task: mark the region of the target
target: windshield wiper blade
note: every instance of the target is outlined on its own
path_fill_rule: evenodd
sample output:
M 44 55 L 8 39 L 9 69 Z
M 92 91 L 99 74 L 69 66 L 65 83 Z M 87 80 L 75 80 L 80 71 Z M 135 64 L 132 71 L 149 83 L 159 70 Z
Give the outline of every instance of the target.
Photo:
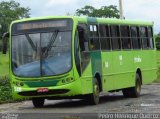
M 49 43 L 48 42 L 47 51 L 50 51 L 52 47 L 52 46 L 54 43 L 56 39 L 58 34 L 58 30 L 56 30 L 52 35 L 52 36 Z
M 34 51 L 37 51 L 37 49 L 33 42 L 29 36 L 28 34 L 25 34 L 26 37 L 31 46 Z
M 57 30 L 54 32 L 53 33 L 49 42 L 47 46 L 46 48 L 45 46 L 45 50 L 42 52 L 42 56 L 44 53 L 45 56 L 48 55 L 48 51 L 50 51 L 51 50 L 54 43 L 57 37 L 59 31 Z

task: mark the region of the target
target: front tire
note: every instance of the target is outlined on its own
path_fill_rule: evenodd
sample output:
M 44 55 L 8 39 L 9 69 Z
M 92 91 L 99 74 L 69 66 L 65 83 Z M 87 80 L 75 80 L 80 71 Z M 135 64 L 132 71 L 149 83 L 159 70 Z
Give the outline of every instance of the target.
M 87 101 L 88 99 L 89 104 L 94 105 L 100 104 L 99 103 L 99 99 L 100 89 L 99 84 L 97 78 L 94 78 L 93 83 L 93 93 L 88 95 Z
M 43 107 L 45 100 L 46 99 L 40 98 L 34 98 L 33 97 L 32 102 L 34 106 L 34 107 L 38 108 Z
M 140 96 L 141 88 L 141 81 L 139 75 L 140 74 L 136 74 L 135 85 L 134 87 L 128 88 L 122 90 L 124 97 L 132 97 L 136 98 Z

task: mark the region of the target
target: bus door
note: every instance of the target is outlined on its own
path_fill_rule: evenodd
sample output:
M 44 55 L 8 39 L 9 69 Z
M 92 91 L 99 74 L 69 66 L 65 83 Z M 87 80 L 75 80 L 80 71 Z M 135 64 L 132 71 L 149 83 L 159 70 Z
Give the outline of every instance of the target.
M 88 71 L 89 69 L 88 70 L 89 67 L 90 57 L 88 45 L 87 30 L 87 25 L 85 24 L 79 24 L 78 27 L 78 35 L 80 50 L 80 55 L 81 63 L 80 61 L 81 67 L 81 74 L 86 75 L 84 71 L 87 69 Z M 87 74 L 88 76 L 91 74 Z
M 76 62 L 78 63 L 76 63 L 79 74 L 79 76 L 81 80 L 81 84 L 83 87 L 83 93 L 92 93 L 92 72 L 91 65 L 90 54 L 88 46 L 87 29 L 87 25 L 85 24 L 79 24 L 77 28 L 77 37 L 78 47 L 79 45 L 78 51 L 77 51 L 79 55 L 76 56 L 79 57 L 79 63 L 77 62 L 78 60 Z

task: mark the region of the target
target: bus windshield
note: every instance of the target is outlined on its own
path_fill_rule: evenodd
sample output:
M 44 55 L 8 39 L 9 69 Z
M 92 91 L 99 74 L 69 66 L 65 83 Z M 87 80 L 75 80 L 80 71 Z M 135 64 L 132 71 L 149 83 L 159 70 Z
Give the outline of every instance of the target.
M 14 74 L 21 77 L 35 77 L 48 76 L 52 76 L 65 73 L 69 71 L 70 70 L 72 65 L 71 62 L 71 30 L 65 30 L 63 31 L 55 30 L 51 32 L 37 32 L 36 34 L 35 29 L 33 33 L 27 33 L 27 32 L 16 35 L 12 35 L 12 69 Z

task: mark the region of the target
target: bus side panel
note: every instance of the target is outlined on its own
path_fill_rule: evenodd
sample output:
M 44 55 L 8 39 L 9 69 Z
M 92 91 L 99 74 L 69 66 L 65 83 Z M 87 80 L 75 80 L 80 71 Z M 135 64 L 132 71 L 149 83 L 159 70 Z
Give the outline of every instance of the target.
M 113 79 L 115 82 L 115 90 L 117 89 L 121 89 L 125 88 L 132 87 L 135 85 L 134 78 L 135 80 L 135 76 L 133 66 L 133 54 L 129 52 L 132 52 L 130 51 L 116 51 L 118 52 L 113 52 Z
M 142 83 L 144 84 L 148 84 L 152 82 L 152 81 L 156 79 L 156 52 L 153 50 L 145 50 L 141 52 L 142 58 L 142 64 L 143 62 L 142 69 Z
M 135 73 L 138 68 L 141 70 L 142 80 L 142 84 L 147 84 L 152 82 L 152 81 L 156 79 L 156 54 L 154 53 L 157 53 L 153 50 L 142 50 L 138 51 L 134 51 L 134 63 Z
M 114 79 L 112 77 L 113 65 L 112 60 L 113 62 L 112 56 L 112 52 L 103 52 L 101 53 L 102 59 L 102 74 L 103 76 L 102 77 L 104 81 L 103 87 L 103 91 L 105 91 L 114 90 L 115 88 L 114 83 Z

